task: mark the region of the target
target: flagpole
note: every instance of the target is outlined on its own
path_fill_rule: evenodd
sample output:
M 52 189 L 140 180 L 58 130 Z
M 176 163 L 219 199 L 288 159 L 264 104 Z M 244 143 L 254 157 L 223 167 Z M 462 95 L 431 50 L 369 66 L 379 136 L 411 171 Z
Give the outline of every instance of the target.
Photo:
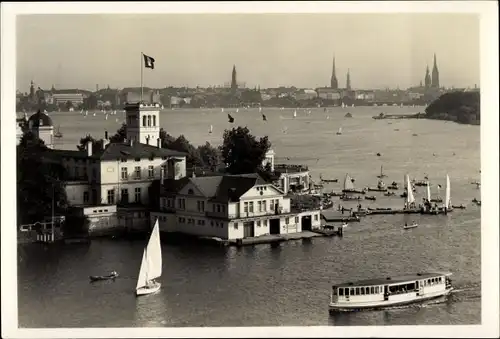
M 142 102 L 143 98 L 143 70 L 144 66 L 143 65 L 143 61 L 144 57 L 143 56 L 143 52 L 141 52 L 141 79 L 140 83 L 141 91 L 140 102 Z

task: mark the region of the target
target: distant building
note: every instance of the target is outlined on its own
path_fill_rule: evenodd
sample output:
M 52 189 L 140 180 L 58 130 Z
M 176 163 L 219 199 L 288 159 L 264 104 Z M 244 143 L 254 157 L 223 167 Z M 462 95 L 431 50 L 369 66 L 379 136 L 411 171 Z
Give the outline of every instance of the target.
M 340 100 L 342 97 L 342 91 L 338 89 L 332 88 L 320 88 L 316 89 L 316 91 L 318 93 L 318 97 L 322 99 L 329 100 Z
M 432 73 L 432 85 L 430 85 L 434 88 L 440 88 L 439 77 L 439 73 L 437 65 L 436 54 L 434 54 L 434 63 Z
M 295 93 L 294 94 L 295 99 L 298 100 L 309 100 L 314 99 L 318 97 L 318 93 L 315 90 L 311 89 L 302 89 L 304 90 L 300 90 Z
M 47 114 L 39 110 L 38 112 L 29 117 L 27 122 L 28 126 L 28 130 L 35 134 L 40 140 L 42 140 L 49 149 L 52 149 L 54 145 L 54 129 L 53 125 L 52 120 Z
M 79 104 L 83 103 L 85 97 L 84 94 L 80 93 L 55 93 L 51 95 L 53 103 L 57 105 L 67 103 L 68 101 L 74 104 Z

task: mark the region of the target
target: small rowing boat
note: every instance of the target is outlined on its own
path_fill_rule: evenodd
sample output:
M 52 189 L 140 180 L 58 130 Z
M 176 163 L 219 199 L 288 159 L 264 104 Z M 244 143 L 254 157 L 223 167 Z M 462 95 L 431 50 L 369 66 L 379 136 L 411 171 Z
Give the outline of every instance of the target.
M 119 276 L 117 272 L 114 271 L 109 274 L 110 275 L 102 276 L 89 276 L 90 281 L 92 282 L 106 280 L 114 279 L 118 277 Z

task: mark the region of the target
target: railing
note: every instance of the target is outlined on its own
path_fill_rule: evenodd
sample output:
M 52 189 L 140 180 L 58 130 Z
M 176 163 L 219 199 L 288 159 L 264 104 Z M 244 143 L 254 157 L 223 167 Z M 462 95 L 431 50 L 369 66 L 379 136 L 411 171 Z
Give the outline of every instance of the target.
M 296 173 L 305 172 L 309 171 L 308 166 L 303 165 L 289 164 L 275 164 L 274 169 L 279 172 L 284 173 Z

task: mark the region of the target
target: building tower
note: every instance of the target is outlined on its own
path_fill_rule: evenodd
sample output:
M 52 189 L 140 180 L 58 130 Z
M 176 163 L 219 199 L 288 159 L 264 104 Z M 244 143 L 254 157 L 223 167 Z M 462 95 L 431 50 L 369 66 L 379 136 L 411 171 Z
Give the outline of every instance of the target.
M 237 83 L 237 75 L 235 67 L 235 65 L 233 65 L 232 76 L 231 84 L 231 88 L 232 92 L 234 92 L 236 91 L 238 86 Z
M 335 59 L 335 55 L 333 58 L 332 74 L 331 77 L 330 87 L 333 89 L 338 89 L 338 83 L 336 75 Z
M 438 88 L 440 87 L 439 80 L 439 72 L 437 66 L 436 55 L 434 52 L 434 63 L 432 73 L 432 87 L 434 88 Z
M 425 87 L 427 90 L 431 85 L 431 79 L 429 71 L 429 68 L 427 64 L 425 77 L 424 79 Z
M 33 80 L 31 80 L 30 87 L 29 95 L 29 99 L 33 102 L 35 101 L 35 91 L 34 84 Z
M 149 104 L 139 103 L 127 103 L 125 107 L 126 115 L 126 135 L 127 140 L 156 146 L 160 136 L 160 104 L 158 103 Z
M 346 77 L 346 88 L 347 90 L 351 90 L 351 85 L 350 74 L 350 70 L 348 69 Z
M 28 119 L 28 127 L 30 131 L 36 135 L 39 139 L 44 141 L 45 145 L 49 148 L 52 149 L 54 145 L 53 130 L 54 130 L 52 121 L 50 117 L 45 113 L 39 110 Z

